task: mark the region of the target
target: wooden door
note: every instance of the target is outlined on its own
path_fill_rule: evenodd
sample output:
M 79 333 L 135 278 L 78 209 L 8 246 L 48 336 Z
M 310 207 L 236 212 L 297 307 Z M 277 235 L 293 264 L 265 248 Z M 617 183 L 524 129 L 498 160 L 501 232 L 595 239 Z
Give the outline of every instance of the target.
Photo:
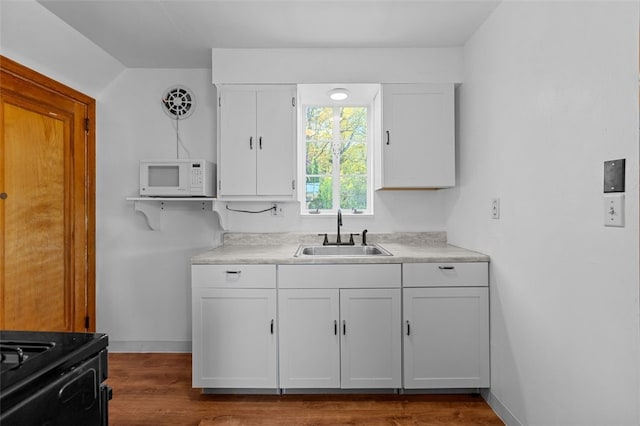
M 0 329 L 11 329 L 47 331 L 82 331 L 95 329 L 94 252 L 94 137 L 88 125 L 95 114 L 94 100 L 0 56 L 0 194 L 0 279 Z

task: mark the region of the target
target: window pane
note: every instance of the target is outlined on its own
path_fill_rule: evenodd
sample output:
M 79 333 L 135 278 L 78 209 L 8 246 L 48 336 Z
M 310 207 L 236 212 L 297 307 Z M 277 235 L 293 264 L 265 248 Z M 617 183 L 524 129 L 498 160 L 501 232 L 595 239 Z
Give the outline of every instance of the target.
M 306 147 L 306 175 L 319 174 L 331 174 L 333 166 L 333 161 L 332 146 L 330 142 L 323 142 L 319 143 L 313 142 L 307 142 Z
M 366 141 L 367 133 L 367 109 L 364 107 L 342 107 L 340 113 L 340 137 L 342 141 Z
M 341 147 L 340 164 L 340 175 L 367 174 L 367 147 L 365 143 L 357 142 L 343 142 Z
M 307 176 L 306 181 L 306 205 L 308 210 L 325 209 L 331 209 L 333 204 L 333 179 L 329 176 Z
M 331 141 L 333 138 L 333 112 L 331 107 L 310 106 L 306 108 L 306 119 L 305 136 L 307 141 Z
M 341 192 L 340 197 L 340 207 L 346 209 L 356 209 L 363 210 L 367 208 L 367 176 L 341 176 L 340 181 L 340 188 Z

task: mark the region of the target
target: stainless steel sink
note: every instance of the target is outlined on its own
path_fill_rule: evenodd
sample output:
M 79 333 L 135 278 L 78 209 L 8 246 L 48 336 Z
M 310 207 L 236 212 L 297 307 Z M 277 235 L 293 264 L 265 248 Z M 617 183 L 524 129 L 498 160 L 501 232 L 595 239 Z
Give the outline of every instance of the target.
M 293 257 L 308 256 L 355 257 L 358 256 L 392 256 L 392 254 L 385 249 L 378 245 L 357 246 L 355 245 L 342 245 L 338 246 L 332 245 L 306 245 L 302 244 L 298 249 Z

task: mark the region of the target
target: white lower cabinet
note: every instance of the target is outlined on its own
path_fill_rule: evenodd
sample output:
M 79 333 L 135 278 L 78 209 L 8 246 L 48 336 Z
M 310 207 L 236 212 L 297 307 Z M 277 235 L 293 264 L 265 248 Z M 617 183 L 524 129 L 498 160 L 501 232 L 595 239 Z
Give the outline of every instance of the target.
M 398 264 L 280 265 L 276 271 L 276 265 L 193 265 L 192 272 L 193 356 L 193 386 L 202 388 L 273 389 L 391 389 L 489 388 L 489 310 L 488 263 Z
M 485 388 L 490 386 L 489 331 L 489 299 L 487 263 L 472 264 L 449 264 L 445 265 L 427 264 L 404 265 L 404 277 L 409 280 L 408 284 L 421 287 L 404 287 L 403 294 L 404 389 L 464 388 Z M 417 277 L 427 277 L 422 281 Z
M 230 277 L 219 280 L 212 279 L 205 285 L 192 287 L 192 346 L 193 387 L 212 388 L 236 388 L 277 389 L 277 331 L 275 275 L 275 266 L 272 267 L 273 288 L 250 288 L 269 284 L 253 281 L 243 282 L 243 275 L 249 277 L 253 274 L 250 266 L 239 268 L 229 268 L 220 275 Z M 196 264 L 198 270 L 193 272 L 194 278 L 221 272 L 220 266 L 213 266 L 209 269 Z M 235 284 L 240 288 L 227 288 Z M 257 272 L 271 272 L 267 269 Z
M 368 272 L 361 264 L 357 266 L 358 273 L 349 265 L 313 265 L 288 265 L 280 267 L 279 282 L 279 332 L 280 388 L 341 388 L 346 389 L 401 388 L 401 310 L 400 265 L 377 265 Z M 309 276 L 328 287 L 340 282 L 342 286 L 354 288 L 299 288 L 309 281 L 304 278 Z M 381 286 L 386 284 L 389 288 L 363 288 L 368 283 Z M 342 281 L 346 276 L 352 276 L 350 283 Z

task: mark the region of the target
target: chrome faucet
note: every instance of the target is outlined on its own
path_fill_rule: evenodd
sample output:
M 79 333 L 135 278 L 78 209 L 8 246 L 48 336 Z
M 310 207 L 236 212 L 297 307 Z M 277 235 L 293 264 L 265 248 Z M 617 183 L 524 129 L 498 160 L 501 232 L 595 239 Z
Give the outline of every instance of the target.
M 336 242 L 337 244 L 341 244 L 341 241 L 340 228 L 343 224 L 342 219 L 342 214 L 341 209 L 338 209 L 337 214 L 337 237 Z

